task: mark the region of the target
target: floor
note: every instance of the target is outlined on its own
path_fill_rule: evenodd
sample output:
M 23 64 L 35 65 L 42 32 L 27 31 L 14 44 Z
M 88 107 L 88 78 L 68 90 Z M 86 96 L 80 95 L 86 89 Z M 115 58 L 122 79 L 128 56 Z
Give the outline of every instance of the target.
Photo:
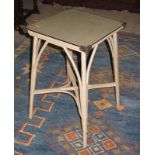
M 126 28 L 121 31 L 137 34 L 140 34 L 140 14 L 135 13 L 131 13 L 126 10 L 121 11 L 111 10 L 106 10 L 92 9 L 81 7 L 76 7 L 76 9 L 77 9 L 88 12 L 98 15 L 102 16 L 116 20 L 122 21 L 127 23 L 127 24 Z M 34 14 L 30 16 L 27 20 L 27 21 L 29 24 L 37 22 L 37 21 L 48 17 L 58 13 L 64 10 L 71 8 L 70 6 L 62 6 L 57 4 L 51 5 L 45 5 L 41 3 L 39 5 L 40 14 Z

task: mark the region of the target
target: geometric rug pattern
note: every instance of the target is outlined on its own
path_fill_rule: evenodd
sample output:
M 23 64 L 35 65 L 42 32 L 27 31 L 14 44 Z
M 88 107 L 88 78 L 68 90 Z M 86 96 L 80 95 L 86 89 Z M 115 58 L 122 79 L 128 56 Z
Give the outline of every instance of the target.
M 110 155 L 114 155 L 118 154 L 123 155 L 127 155 L 129 154 L 136 155 L 136 149 L 140 147 L 137 145 L 133 146 L 129 146 L 127 142 L 127 139 L 122 140 L 116 131 L 110 130 L 109 128 L 103 120 L 101 122 L 100 118 L 103 114 L 102 112 L 98 112 L 98 113 L 92 115 L 100 115 L 96 118 L 89 118 L 88 133 L 88 147 L 85 149 L 83 149 L 82 142 L 82 133 L 80 124 L 76 123 L 74 126 L 74 120 L 72 123 L 74 127 L 69 126 L 67 127 L 63 127 L 64 130 L 59 129 L 61 128 L 54 129 L 53 130 L 49 123 L 48 130 L 48 131 L 45 135 L 47 139 L 48 142 L 52 148 L 57 148 L 57 152 L 58 154 L 62 154 L 64 152 L 66 152 L 66 154 L 77 155 Z M 57 140 L 57 145 L 53 144 L 53 138 L 56 142 Z M 62 153 L 62 150 L 62 149 L 59 148 L 64 148 Z
M 115 97 L 113 88 L 98 89 L 89 91 L 88 128 L 88 144 L 87 148 L 83 149 L 82 144 L 82 133 L 79 114 L 76 105 L 71 97 L 61 93 L 55 93 L 40 95 L 36 95 L 34 101 L 34 108 L 32 121 L 28 117 L 29 95 L 30 67 L 31 61 L 31 38 L 27 38 L 15 32 L 15 112 L 15 155 L 140 155 L 139 138 L 139 116 L 140 112 L 139 93 L 139 57 L 140 53 L 139 48 L 139 36 L 137 35 L 125 33 L 119 33 L 118 38 L 119 48 L 120 86 L 121 102 L 126 108 L 122 111 L 117 111 L 115 108 Z M 65 85 L 67 81 L 66 76 L 64 56 L 61 49 L 50 46 L 49 45 L 41 57 L 37 71 L 38 75 L 37 80 L 36 87 L 40 89 L 45 88 L 57 87 Z M 113 80 L 111 63 L 109 54 L 105 44 L 102 44 L 98 49 L 92 65 L 90 76 L 90 83 L 103 83 L 110 82 Z

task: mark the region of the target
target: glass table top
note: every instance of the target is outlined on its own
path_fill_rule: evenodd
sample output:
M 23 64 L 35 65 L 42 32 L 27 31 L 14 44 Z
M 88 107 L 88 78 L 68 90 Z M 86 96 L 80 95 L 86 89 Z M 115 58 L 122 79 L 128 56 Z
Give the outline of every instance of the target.
M 106 18 L 89 13 L 81 11 L 74 9 L 69 9 L 55 15 L 40 21 L 34 24 L 28 26 L 27 29 L 47 36 L 78 46 L 82 46 L 86 47 L 92 45 L 105 37 L 121 27 L 124 23 Z

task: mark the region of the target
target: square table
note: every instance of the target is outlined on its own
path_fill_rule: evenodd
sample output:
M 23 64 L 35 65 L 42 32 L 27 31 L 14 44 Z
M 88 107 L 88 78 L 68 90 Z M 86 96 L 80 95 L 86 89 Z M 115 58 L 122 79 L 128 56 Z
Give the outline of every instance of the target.
M 122 29 L 125 25 L 121 22 L 109 19 L 85 12 L 74 9 L 69 9 L 43 20 L 42 20 L 35 24 L 31 25 L 27 27 L 29 33 L 33 38 L 33 51 L 31 72 L 30 89 L 30 97 L 29 118 L 32 118 L 33 113 L 34 95 L 39 94 L 49 93 L 56 92 L 60 92 L 65 93 L 72 96 L 76 103 L 78 108 L 79 113 L 81 117 L 82 126 L 83 134 L 83 146 L 86 147 L 87 145 L 87 128 L 88 106 L 88 90 L 91 89 L 110 87 L 115 87 L 116 101 L 116 108 L 119 110 L 121 106 L 120 104 L 119 81 L 118 53 L 117 36 L 117 32 Z M 43 52 L 45 48 L 48 44 L 52 44 L 58 46 L 62 48 L 66 55 L 67 63 L 67 76 L 69 80 L 68 84 L 62 87 L 58 88 L 39 89 L 35 89 L 36 77 L 38 63 Z M 107 41 L 111 50 L 114 72 L 114 82 L 109 83 L 97 84 L 89 84 L 89 76 L 92 62 L 98 47 L 103 41 Z M 81 68 L 79 69 L 76 64 L 73 58 L 73 54 L 77 52 L 80 53 Z M 44 41 L 44 43 L 41 47 L 41 41 Z M 90 53 L 90 57 L 87 57 L 88 53 Z

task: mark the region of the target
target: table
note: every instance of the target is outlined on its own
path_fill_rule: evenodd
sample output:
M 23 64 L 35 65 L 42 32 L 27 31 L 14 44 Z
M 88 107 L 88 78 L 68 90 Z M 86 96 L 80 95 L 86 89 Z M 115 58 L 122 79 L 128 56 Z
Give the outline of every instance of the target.
M 30 97 L 29 118 L 32 118 L 33 113 L 34 95 L 39 94 L 58 92 L 65 93 L 72 96 L 76 103 L 78 108 L 79 113 L 81 117 L 82 126 L 83 134 L 83 146 L 86 147 L 87 145 L 87 129 L 88 107 L 88 91 L 91 89 L 103 88 L 108 87 L 115 87 L 116 101 L 116 108 L 119 110 L 121 106 L 120 102 L 119 81 L 118 53 L 117 36 L 117 32 L 122 29 L 125 25 L 121 22 L 109 19 L 92 14 L 74 9 L 69 9 L 43 20 L 42 20 L 35 24 L 31 25 L 27 27 L 29 35 L 33 36 L 33 46 L 32 65 L 31 69 L 30 92 Z M 35 89 L 36 77 L 38 63 L 43 52 L 45 48 L 48 44 L 52 44 L 61 47 L 66 54 L 67 76 L 69 80 L 68 84 L 62 87 L 58 88 Z M 103 41 L 107 41 L 111 50 L 114 72 L 114 82 L 109 83 L 97 84 L 89 84 L 89 76 L 92 62 L 98 47 Z M 76 64 L 73 58 L 73 54 L 77 52 L 81 55 L 80 56 L 81 68 L 79 69 Z M 45 41 L 42 46 L 41 41 Z M 87 56 L 89 51 L 90 57 Z

